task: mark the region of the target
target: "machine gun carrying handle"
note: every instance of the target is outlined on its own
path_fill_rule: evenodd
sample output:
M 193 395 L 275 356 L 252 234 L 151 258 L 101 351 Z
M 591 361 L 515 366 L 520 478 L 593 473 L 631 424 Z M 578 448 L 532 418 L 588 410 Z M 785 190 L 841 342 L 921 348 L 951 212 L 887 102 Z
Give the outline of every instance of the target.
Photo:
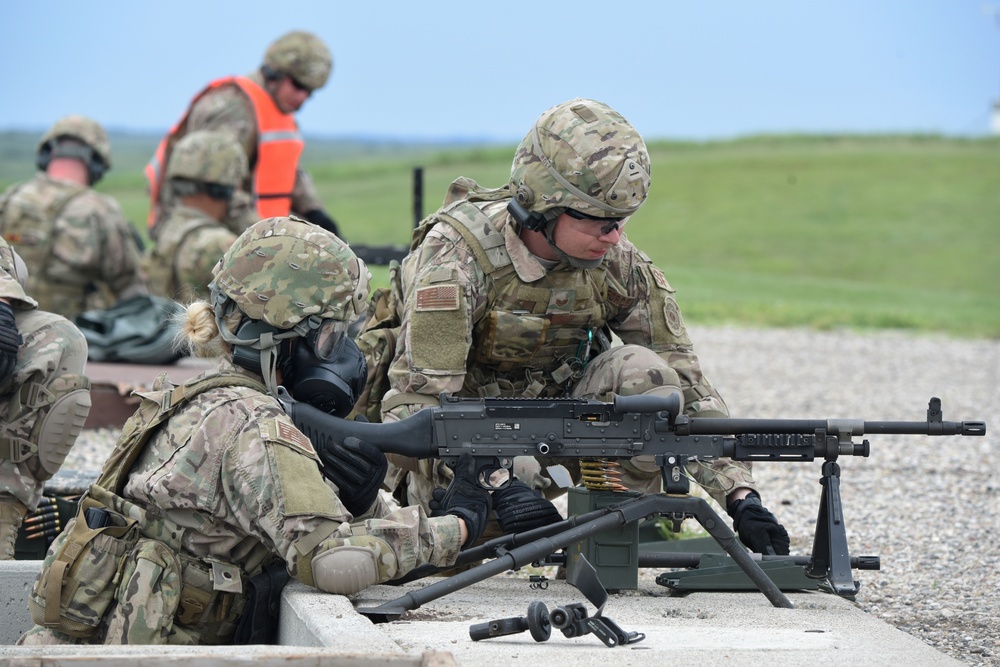
M 684 410 L 683 395 L 679 391 L 668 396 L 647 394 L 631 395 L 615 395 L 613 402 L 615 411 L 621 413 L 644 413 L 649 414 L 668 413 L 670 424 Z

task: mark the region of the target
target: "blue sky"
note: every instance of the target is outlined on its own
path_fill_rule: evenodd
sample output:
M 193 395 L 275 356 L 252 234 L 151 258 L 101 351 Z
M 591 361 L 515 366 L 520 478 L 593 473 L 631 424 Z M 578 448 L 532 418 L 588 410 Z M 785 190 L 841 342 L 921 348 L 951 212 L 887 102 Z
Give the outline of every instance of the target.
M 4 65 L 0 129 L 42 130 L 63 114 L 84 112 L 111 128 L 162 132 L 175 121 L 192 95 L 215 76 L 251 72 L 272 40 L 289 29 L 308 29 L 323 37 L 333 52 L 336 68 L 329 84 L 309 101 L 298 119 L 305 134 L 421 139 L 481 139 L 517 142 L 544 108 L 574 97 L 593 97 L 618 108 L 646 138 L 709 139 L 782 132 L 927 132 L 974 137 L 988 133 L 991 105 L 1000 98 L 1000 3 L 980 0 L 651 0 L 647 2 L 538 0 L 440 2 L 240 1 L 203 0 L 58 2 L 53 0 L 7 1 L 0 9 L 0 56 Z

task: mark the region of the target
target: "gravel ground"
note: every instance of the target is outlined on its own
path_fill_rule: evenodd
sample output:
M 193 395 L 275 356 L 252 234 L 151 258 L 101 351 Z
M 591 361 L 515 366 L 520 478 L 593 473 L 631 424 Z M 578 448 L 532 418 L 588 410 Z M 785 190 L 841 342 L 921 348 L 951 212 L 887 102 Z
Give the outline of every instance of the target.
M 945 421 L 984 420 L 988 427 L 987 437 L 868 436 L 872 451 L 870 458 L 841 457 L 841 490 L 851 555 L 880 555 L 882 570 L 853 572 L 862 585 L 855 602 L 859 607 L 969 665 L 1000 665 L 1000 522 L 996 509 L 1000 496 L 998 434 L 1000 427 L 1000 341 L 976 341 L 894 332 L 867 333 L 698 327 L 691 331 L 706 374 L 726 399 L 734 417 L 890 420 L 923 421 L 930 396 L 941 397 Z M 793 554 L 810 554 L 820 492 L 820 462 L 806 464 L 760 463 L 754 469 L 765 505 L 772 509 L 791 534 Z M 82 470 L 99 469 L 115 433 L 105 430 L 86 431 L 65 465 Z

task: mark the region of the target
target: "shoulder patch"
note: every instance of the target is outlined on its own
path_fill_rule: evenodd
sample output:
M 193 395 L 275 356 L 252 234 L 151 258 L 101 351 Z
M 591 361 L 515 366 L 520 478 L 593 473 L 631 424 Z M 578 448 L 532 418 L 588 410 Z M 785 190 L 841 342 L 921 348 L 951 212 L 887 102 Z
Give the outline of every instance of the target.
M 459 309 L 459 287 L 456 283 L 423 287 L 416 290 L 416 297 L 415 310 L 419 312 L 438 311 L 453 311 Z
M 278 417 L 273 418 L 259 421 L 258 424 L 262 439 L 268 441 L 284 445 L 310 458 L 318 461 L 319 459 L 309 439 L 285 419 Z
M 662 271 L 658 268 L 654 266 L 650 266 L 649 268 L 654 281 L 658 287 L 672 293 L 675 291 L 670 285 Z
M 671 333 L 677 336 L 682 336 L 685 331 L 684 323 L 677 303 L 673 297 L 668 297 L 664 305 L 664 314 L 667 326 Z
M 427 273 L 423 281 L 430 284 L 453 281 L 456 279 L 455 271 L 450 268 L 437 268 Z

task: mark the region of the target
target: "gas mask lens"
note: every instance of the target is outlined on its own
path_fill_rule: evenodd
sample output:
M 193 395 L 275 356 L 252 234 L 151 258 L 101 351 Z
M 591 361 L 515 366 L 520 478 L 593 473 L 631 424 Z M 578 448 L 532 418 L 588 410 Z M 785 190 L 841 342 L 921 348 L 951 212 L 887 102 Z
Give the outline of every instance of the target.
M 364 387 L 367 376 L 367 367 L 364 356 L 344 328 L 344 324 L 334 320 L 324 320 L 318 328 L 311 331 L 295 348 L 291 392 L 296 399 L 310 404 L 330 414 L 344 418 L 350 411 Z
M 318 329 L 311 333 L 309 337 L 309 342 L 313 347 L 314 353 L 317 358 L 325 362 L 332 359 L 338 344 L 347 332 L 341 328 L 336 320 L 324 320 Z

